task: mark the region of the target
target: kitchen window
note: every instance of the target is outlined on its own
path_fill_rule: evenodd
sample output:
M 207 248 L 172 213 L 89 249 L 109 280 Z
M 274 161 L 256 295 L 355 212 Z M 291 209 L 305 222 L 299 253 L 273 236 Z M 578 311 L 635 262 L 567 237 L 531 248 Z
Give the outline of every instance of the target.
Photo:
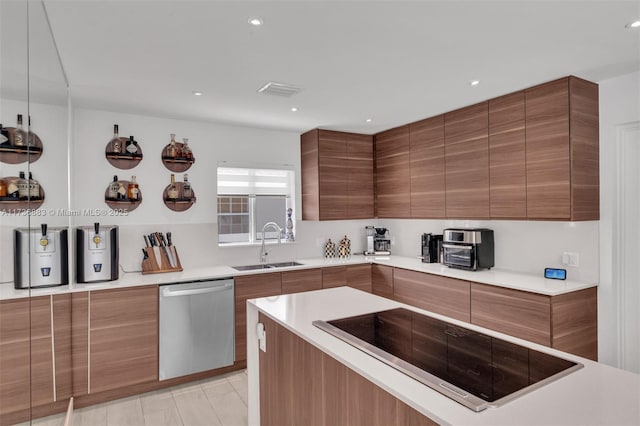
M 276 241 L 279 234 L 271 228 L 262 236 L 262 229 L 265 223 L 274 222 L 283 230 L 281 237 L 285 237 L 287 218 L 287 209 L 293 208 L 294 180 L 294 171 L 286 169 L 231 167 L 217 167 L 217 186 L 218 192 L 217 206 L 218 240 L 219 245 L 240 245 L 260 243 L 264 237 L 267 242 L 271 240 Z M 291 218 L 295 227 L 295 217 Z

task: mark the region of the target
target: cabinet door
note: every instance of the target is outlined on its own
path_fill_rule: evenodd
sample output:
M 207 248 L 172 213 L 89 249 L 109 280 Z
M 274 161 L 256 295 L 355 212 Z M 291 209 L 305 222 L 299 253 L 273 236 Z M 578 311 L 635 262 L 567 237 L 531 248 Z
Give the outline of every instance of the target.
M 488 103 L 484 102 L 445 114 L 445 156 L 446 178 L 446 214 L 448 218 L 489 218 L 489 161 L 488 138 Z
M 490 213 L 492 218 L 526 218 L 527 214 L 525 124 L 525 99 L 524 90 L 512 94 L 489 100 L 489 142 L 490 176 Z
M 70 398 L 73 394 L 72 389 L 72 303 L 71 294 L 52 295 L 54 346 L 56 391 L 55 400 L 60 401 Z
M 336 266 L 332 267 L 323 268 L 323 288 L 329 288 L 343 286 L 347 285 L 347 271 L 345 266 Z
M 570 187 L 569 119 L 569 109 L 568 80 L 565 78 L 525 90 L 526 125 L 527 217 L 531 219 L 569 219 L 571 212 Z
M 282 294 L 287 294 L 322 289 L 322 269 L 318 268 L 314 269 L 308 269 L 292 271 L 286 271 L 281 273 L 282 285 Z
M 410 149 L 409 126 L 407 125 L 376 134 L 375 139 L 376 174 L 376 202 L 377 216 L 383 218 L 411 218 L 410 185 Z
M 89 293 L 89 385 L 90 393 L 94 393 L 158 380 L 158 286 L 145 286 L 124 289 L 95 291 Z
M 301 176 L 302 220 L 320 220 L 319 187 L 319 167 L 318 163 L 319 159 L 318 144 L 318 130 L 314 129 L 301 135 Z
M 391 299 L 393 299 L 393 288 L 394 290 L 393 281 L 393 267 L 375 264 L 372 264 L 372 292 L 377 295 Z
M 361 265 L 351 265 L 347 266 L 346 277 L 346 282 L 348 286 L 364 291 L 368 292 L 372 292 L 372 279 L 371 264 L 363 264 Z
M 444 135 L 444 115 L 433 117 L 409 125 L 410 141 L 410 155 L 411 193 L 410 197 L 411 203 L 411 218 L 446 218 L 445 207 L 445 158 Z
M 234 277 L 235 287 L 235 361 L 246 360 L 246 302 L 248 299 L 278 295 L 282 294 L 282 286 L 281 273 L 270 273 Z
M 470 282 L 434 275 L 418 272 L 395 268 L 393 273 L 394 283 L 394 298 L 400 302 L 419 307 L 426 310 L 468 322 L 470 321 Z
M 550 347 L 551 341 L 550 331 L 551 327 L 551 315 L 550 300 L 547 296 L 475 283 L 471 283 L 471 323 Z
M 347 219 L 364 219 L 374 217 L 374 191 L 373 148 L 373 138 L 369 135 L 350 134 L 346 136 L 348 162 L 347 171 L 348 177 L 347 186 Z
M 319 184 L 320 220 L 335 220 L 347 218 L 348 195 L 347 193 L 348 171 L 348 161 L 347 146 L 344 134 L 339 132 L 319 130 Z
M 30 419 L 29 413 L 30 401 L 29 395 L 30 389 L 30 334 L 29 325 L 30 321 L 29 298 L 16 299 L 0 301 L 0 402 L 0 424 L 13 424 Z

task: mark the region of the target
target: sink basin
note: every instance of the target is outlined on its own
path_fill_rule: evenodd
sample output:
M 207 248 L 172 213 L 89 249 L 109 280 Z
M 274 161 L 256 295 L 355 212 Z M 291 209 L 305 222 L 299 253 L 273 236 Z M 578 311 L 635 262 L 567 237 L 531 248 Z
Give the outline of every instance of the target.
M 298 266 L 302 265 L 301 263 L 293 261 L 288 261 L 286 262 L 282 262 L 263 264 L 258 264 L 238 266 L 233 266 L 231 267 L 239 271 L 255 270 L 264 269 L 271 269 L 283 267 L 287 267 Z

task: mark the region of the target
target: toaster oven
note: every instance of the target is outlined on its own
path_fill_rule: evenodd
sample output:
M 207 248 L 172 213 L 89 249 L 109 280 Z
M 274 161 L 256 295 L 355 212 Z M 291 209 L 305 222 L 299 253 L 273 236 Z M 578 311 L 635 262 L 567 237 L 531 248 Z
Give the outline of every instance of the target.
M 494 266 L 494 241 L 493 230 L 485 228 L 452 228 L 443 230 L 443 263 L 449 267 L 470 270 L 489 269 Z

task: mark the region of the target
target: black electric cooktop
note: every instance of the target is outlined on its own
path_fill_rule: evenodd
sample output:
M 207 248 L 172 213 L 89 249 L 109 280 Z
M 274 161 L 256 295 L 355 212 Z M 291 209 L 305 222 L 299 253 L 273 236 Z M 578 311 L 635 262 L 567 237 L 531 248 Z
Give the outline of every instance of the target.
M 497 406 L 583 367 L 583 365 L 534 350 L 402 308 L 329 321 L 313 321 L 314 325 L 347 342 L 475 411 L 480 411 L 490 406 Z

